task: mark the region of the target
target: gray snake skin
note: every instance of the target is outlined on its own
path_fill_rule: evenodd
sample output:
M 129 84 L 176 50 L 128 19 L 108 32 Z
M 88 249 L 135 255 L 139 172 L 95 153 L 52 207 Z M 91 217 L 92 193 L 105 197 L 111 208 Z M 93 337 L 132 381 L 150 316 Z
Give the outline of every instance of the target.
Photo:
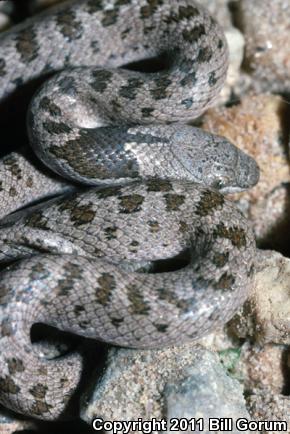
M 203 113 L 213 102 L 224 81 L 227 67 L 227 46 L 221 30 L 205 10 L 191 0 L 83 0 L 70 3 L 25 23 L 0 37 L 0 89 L 2 101 L 25 83 L 38 77 L 65 69 L 43 85 L 34 98 L 28 114 L 29 137 L 35 153 L 56 175 L 41 172 L 22 150 L 6 156 L 0 164 L 0 197 L 4 204 L 0 229 L 0 262 L 8 266 L 1 272 L 0 349 L 0 402 L 9 409 L 38 418 L 52 420 L 61 416 L 80 381 L 83 361 L 78 352 L 52 360 L 41 358 L 29 340 L 32 324 L 42 323 L 83 336 L 126 347 L 153 348 L 193 340 L 229 320 L 247 296 L 254 270 L 255 243 L 253 235 L 242 215 L 221 193 L 247 189 L 258 181 L 258 169 L 255 162 L 224 139 L 183 124 Z M 116 67 L 156 55 L 165 55 L 166 69 L 152 73 L 121 69 Z M 12 214 L 17 209 L 40 198 L 70 189 L 70 181 L 95 186 L 68 193 Z M 156 268 L 156 261 L 173 259 L 181 254 L 187 259 L 187 264 L 179 270 L 162 272 Z M 65 176 L 69 182 L 62 181 L 57 175 Z

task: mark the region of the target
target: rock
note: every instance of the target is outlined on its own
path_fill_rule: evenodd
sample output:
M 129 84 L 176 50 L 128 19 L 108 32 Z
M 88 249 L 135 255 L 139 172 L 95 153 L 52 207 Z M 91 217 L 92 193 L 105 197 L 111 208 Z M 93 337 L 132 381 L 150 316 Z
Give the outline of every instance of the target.
M 290 228 L 290 214 L 286 212 L 288 200 L 284 185 L 290 181 L 290 173 L 288 159 L 288 147 L 289 125 L 288 121 L 290 113 L 288 104 L 280 96 L 267 94 L 259 95 L 247 95 L 243 97 L 240 103 L 235 106 L 209 109 L 203 118 L 202 127 L 209 131 L 226 137 L 241 149 L 255 158 L 260 167 L 260 179 L 258 185 L 246 192 L 236 195 L 228 196 L 234 200 L 252 224 L 258 242 L 262 245 L 273 238 L 273 234 L 278 224 Z M 284 236 L 289 230 L 276 234 L 273 244 L 268 244 L 270 248 L 288 247 L 290 238 Z M 277 191 L 282 185 L 282 189 L 277 200 Z
M 249 337 L 257 343 L 262 345 L 266 343 L 286 344 L 290 344 L 290 259 L 284 257 L 279 253 L 272 251 L 257 251 L 256 272 L 256 281 L 251 296 L 241 312 L 236 315 L 229 323 L 230 330 L 235 333 L 238 337 Z
M 290 88 L 290 76 L 289 72 L 290 68 L 289 33 L 290 9 L 290 5 L 289 1 L 281 0 L 254 0 L 242 0 L 237 3 L 236 17 L 239 27 L 244 34 L 246 43 L 245 48 L 245 65 L 251 75 L 256 81 L 255 89 L 264 90 L 269 90 L 277 92 L 289 92 Z
M 244 386 L 247 391 L 251 392 L 258 388 L 271 390 L 272 394 L 278 395 L 282 394 L 288 381 L 288 379 L 290 372 L 290 353 L 288 345 L 266 344 L 262 346 L 256 345 L 243 345 L 241 353 L 240 362 L 244 367 Z
M 241 384 L 229 377 L 220 363 L 217 355 L 201 347 L 192 344 L 179 347 L 173 347 L 161 350 L 148 350 L 144 351 L 112 348 L 109 352 L 107 366 L 101 378 L 96 381 L 93 390 L 87 392 L 83 400 L 81 416 L 90 425 L 96 416 L 110 421 L 123 420 L 128 421 L 142 419 L 183 418 L 204 417 L 206 422 L 211 417 L 250 417 L 246 411 Z M 209 432 L 205 427 L 205 432 Z
M 248 403 L 248 407 L 250 412 L 252 416 L 255 420 L 266 421 L 282 421 L 287 423 L 288 428 L 286 432 L 289 433 L 290 431 L 290 400 L 289 396 L 278 395 L 273 393 L 270 389 L 262 389 L 264 388 L 255 390 L 247 399 Z M 263 430 L 262 433 L 273 434 L 277 434 L 282 431 Z
M 290 357 L 290 350 L 289 346 L 283 345 L 267 344 L 262 346 L 246 341 L 239 350 L 239 357 L 233 368 L 231 373 L 243 383 L 246 399 L 248 409 L 252 418 L 257 421 L 286 421 L 288 425 L 288 434 L 290 431 L 290 406 L 289 391 Z M 278 431 L 267 431 L 273 433 Z M 266 431 L 262 430 L 263 434 Z
M 201 4 L 202 4 L 202 6 L 208 9 L 210 13 L 218 22 L 224 29 L 226 29 L 232 26 L 231 16 L 230 11 L 228 6 L 229 0 L 203 0 Z
M 208 433 L 216 430 L 209 427 L 209 418 L 232 418 L 234 423 L 233 428 L 231 432 L 236 433 L 240 432 L 235 428 L 235 423 L 238 418 L 243 418 L 250 419 L 245 407 L 242 387 L 237 380 L 230 378 L 226 373 L 219 361 L 216 355 L 207 351 L 202 351 L 193 366 L 186 369 L 186 379 L 172 384 L 167 384 L 164 393 L 166 399 L 167 419 L 176 418 L 186 418 L 190 420 L 192 418 L 201 418 L 204 422 L 204 429 L 199 430 L 197 423 L 195 431 Z M 219 433 L 227 432 L 221 426 Z M 184 432 L 191 432 L 189 430 Z

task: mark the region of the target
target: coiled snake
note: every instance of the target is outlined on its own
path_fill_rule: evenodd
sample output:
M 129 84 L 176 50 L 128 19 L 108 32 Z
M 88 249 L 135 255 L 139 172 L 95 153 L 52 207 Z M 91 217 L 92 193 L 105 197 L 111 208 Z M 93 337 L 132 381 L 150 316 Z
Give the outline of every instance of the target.
M 253 235 L 242 215 L 216 189 L 227 192 L 248 188 L 258 181 L 258 169 L 256 163 L 221 137 L 214 137 L 184 123 L 201 114 L 215 99 L 224 81 L 227 67 L 227 46 L 220 28 L 201 6 L 190 0 L 78 0 L 20 25 L 0 37 L 0 89 L 2 102 L 19 87 L 31 80 L 49 73 L 65 69 L 43 85 L 32 102 L 28 116 L 29 135 L 34 152 L 51 169 L 69 180 L 97 186 L 63 195 L 4 218 L 0 227 L 0 258 L 3 263 L 19 260 L 1 272 L 0 349 L 0 403 L 16 411 L 44 419 L 55 419 L 61 415 L 80 379 L 83 361 L 77 353 L 51 361 L 41 358 L 30 343 L 31 324 L 43 323 L 81 335 L 128 347 L 153 348 L 194 339 L 228 320 L 245 300 L 252 277 L 255 246 Z M 0 164 L 2 216 L 36 199 L 62 191 L 67 184 L 50 174 L 43 174 L 21 151 L 6 156 Z M 148 73 L 116 67 L 138 60 L 159 55 L 165 59 L 164 70 Z M 190 262 L 180 270 L 163 272 L 141 272 L 154 270 L 154 261 L 176 257 L 182 252 L 189 252 Z

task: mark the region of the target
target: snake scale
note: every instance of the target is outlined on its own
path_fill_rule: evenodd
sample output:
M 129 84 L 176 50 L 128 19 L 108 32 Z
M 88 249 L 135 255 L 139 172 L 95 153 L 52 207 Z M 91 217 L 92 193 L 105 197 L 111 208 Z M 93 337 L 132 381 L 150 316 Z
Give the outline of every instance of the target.
M 79 383 L 83 363 L 80 354 L 74 353 L 52 360 L 41 358 L 29 340 L 33 323 L 42 323 L 83 336 L 127 347 L 156 348 L 195 339 L 230 319 L 247 296 L 254 270 L 255 241 L 245 218 L 221 193 L 243 190 L 258 182 L 258 168 L 255 162 L 223 138 L 210 135 L 185 123 L 199 116 L 213 103 L 224 81 L 228 63 L 227 47 L 224 35 L 216 23 L 200 5 L 189 0 L 77 0 L 27 21 L 0 36 L 0 90 L 2 103 L 21 86 L 36 78 L 58 72 L 40 88 L 31 104 L 27 119 L 31 144 L 36 154 L 56 175 L 41 172 L 23 150 L 8 155 L 0 163 L 0 195 L 3 205 L 0 232 L 0 261 L 8 266 L 1 272 L 0 349 L 0 403 L 20 413 L 42 419 L 52 420 L 61 416 Z M 165 58 L 165 68 L 154 72 L 145 72 L 117 67 L 157 55 Z M 182 253 L 189 258 L 184 268 L 163 272 L 153 267 L 156 262 L 176 257 Z M 53 193 L 62 193 L 71 182 L 95 186 L 75 190 L 11 214 L 17 208 Z M 66 177 L 67 181 L 59 180 L 58 175 Z

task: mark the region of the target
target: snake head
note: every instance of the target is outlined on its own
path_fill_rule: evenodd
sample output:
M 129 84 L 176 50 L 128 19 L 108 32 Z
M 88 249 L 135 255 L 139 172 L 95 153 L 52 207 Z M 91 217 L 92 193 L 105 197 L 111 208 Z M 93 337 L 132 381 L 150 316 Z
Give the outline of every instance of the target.
M 187 126 L 183 126 L 176 130 L 172 142 L 176 148 L 174 154 L 185 171 L 192 176 L 192 180 L 217 189 L 225 194 L 243 191 L 256 185 L 259 179 L 259 168 L 254 159 L 235 146 L 224 137 L 213 135 L 200 129 Z

